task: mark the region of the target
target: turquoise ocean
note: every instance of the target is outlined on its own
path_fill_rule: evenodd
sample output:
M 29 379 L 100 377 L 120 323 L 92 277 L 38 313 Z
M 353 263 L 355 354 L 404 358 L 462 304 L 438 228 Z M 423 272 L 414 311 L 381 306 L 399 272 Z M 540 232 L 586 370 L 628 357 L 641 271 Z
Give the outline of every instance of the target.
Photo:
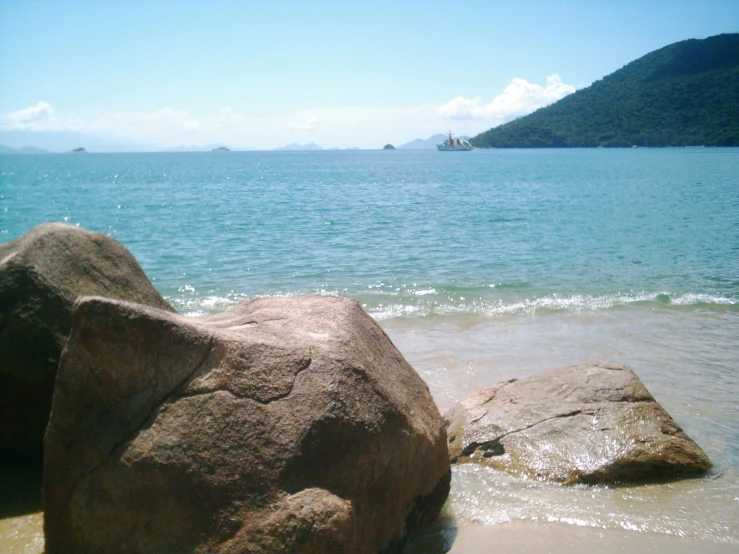
M 468 465 L 456 469 L 443 521 L 429 541 L 454 541 L 453 551 L 472 552 L 495 534 L 503 541 L 511 529 L 519 541 L 544 529 L 566 552 L 604 537 L 615 545 L 641 544 L 658 551 L 731 551 L 739 546 L 739 149 L 702 148 L 636 149 L 498 150 L 465 152 L 401 151 L 235 152 L 0 156 L 0 243 L 17 238 L 42 221 L 62 221 L 111 235 L 132 251 L 157 289 L 183 314 L 218 312 L 241 300 L 264 295 L 322 294 L 355 297 L 382 326 L 428 384 L 442 412 L 477 387 L 557 367 L 601 359 L 631 365 L 655 396 L 714 461 L 715 469 L 704 478 L 665 485 L 620 488 L 564 487 L 518 480 Z

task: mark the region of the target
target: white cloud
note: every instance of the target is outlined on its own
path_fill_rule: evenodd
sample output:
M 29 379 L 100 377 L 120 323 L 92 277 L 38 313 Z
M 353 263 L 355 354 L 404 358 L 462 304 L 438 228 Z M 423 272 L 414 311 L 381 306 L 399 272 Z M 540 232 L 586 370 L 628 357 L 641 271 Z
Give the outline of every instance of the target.
M 294 142 L 315 142 L 327 148 L 334 146 L 346 147 L 379 148 L 389 142 L 400 144 L 419 137 L 423 138 L 446 130 L 448 122 L 436 114 L 437 106 L 432 105 L 401 108 L 385 108 L 362 106 L 352 106 L 298 111 L 270 117 L 261 117 L 244 114 L 228 105 L 212 115 L 197 115 L 185 110 L 166 107 L 148 112 L 116 112 L 88 111 L 56 113 L 50 105 L 44 102 L 11 114 L 0 115 L 0 130 L 51 131 L 68 131 L 108 138 L 135 140 L 166 147 L 188 144 L 224 143 L 236 147 L 272 148 Z M 455 132 L 466 132 L 458 127 Z M 474 129 L 475 133 L 486 129 Z M 42 119 L 45 112 L 49 117 Z
M 58 127 L 59 123 L 54 114 L 54 111 L 51 105 L 43 101 L 39 101 L 36 105 L 6 114 L 0 114 L 0 129 L 9 130 L 53 130 Z
M 326 148 L 334 146 L 345 147 L 380 148 L 387 143 L 398 145 L 416 139 L 447 132 L 451 127 L 455 134 L 473 136 L 498 124 L 533 111 L 575 91 L 575 87 L 563 83 L 557 74 L 548 77 L 546 86 L 532 84 L 522 79 L 513 79 L 502 93 L 486 104 L 478 97 L 470 99 L 459 97 L 441 106 L 433 104 L 403 107 L 350 106 L 296 111 L 268 117 L 249 115 L 229 106 L 209 115 L 200 115 L 168 106 L 150 112 L 122 111 L 117 112 L 95 111 L 56 112 L 49 103 L 41 101 L 33 106 L 0 116 L 0 131 L 58 131 L 75 132 L 103 138 L 131 140 L 166 147 L 196 144 L 223 143 L 233 147 L 251 147 L 268 149 L 294 142 L 315 142 Z
M 6 116 L 11 123 L 18 124 L 25 124 L 37 121 L 42 121 L 51 119 L 54 114 L 53 108 L 47 103 L 43 101 L 39 101 L 36 105 L 11 113 Z
M 214 116 L 198 117 L 184 110 L 178 110 L 168 107 L 150 112 L 103 112 L 99 111 L 71 112 L 58 117 L 51 105 L 42 101 L 35 105 L 15 112 L 0 115 L 0 130 L 53 131 L 71 131 L 85 133 L 100 133 L 139 138 L 145 138 L 150 132 L 155 135 L 182 132 L 189 132 L 216 129 L 230 120 L 239 120 L 241 116 L 228 106 L 224 108 Z
M 504 122 L 527 114 L 557 101 L 576 91 L 574 86 L 563 83 L 559 75 L 554 74 L 547 77 L 546 86 L 530 83 L 524 79 L 514 78 L 505 88 L 502 93 L 495 97 L 488 103 L 484 103 L 479 97 L 471 98 L 457 97 L 438 108 L 438 114 L 444 117 L 457 120 L 480 120 Z

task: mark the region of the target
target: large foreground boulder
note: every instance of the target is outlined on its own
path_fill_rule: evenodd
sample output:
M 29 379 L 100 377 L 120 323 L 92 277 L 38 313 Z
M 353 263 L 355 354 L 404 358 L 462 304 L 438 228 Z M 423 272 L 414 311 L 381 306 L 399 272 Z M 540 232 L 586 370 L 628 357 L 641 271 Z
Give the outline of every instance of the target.
M 623 365 L 599 363 L 574 366 L 546 372 L 521 380 L 513 380 L 483 388 L 458 403 L 445 416 L 452 463 L 476 462 L 520 476 L 569 484 L 622 484 L 664 481 L 701 474 L 711 467 L 711 461 L 656 401 L 631 369 Z
M 93 552 L 177 553 L 372 552 L 398 549 L 409 526 L 437 514 L 449 490 L 450 468 L 443 421 L 426 386 L 375 322 L 353 300 L 310 296 L 294 298 L 264 298 L 236 305 L 219 316 L 189 318 L 129 303 L 93 298 L 80 299 L 74 311 L 72 331 L 60 364 L 45 444 L 44 479 L 46 553 Z
M 76 299 L 83 295 L 96 295 L 131 301 L 173 311 L 154 288 L 131 253 L 111 237 L 64 224 L 52 223 L 37 226 L 20 238 L 0 245 L 0 451 L 16 451 L 41 447 L 50 409 L 54 381 L 61 352 L 70 330 L 72 309 Z

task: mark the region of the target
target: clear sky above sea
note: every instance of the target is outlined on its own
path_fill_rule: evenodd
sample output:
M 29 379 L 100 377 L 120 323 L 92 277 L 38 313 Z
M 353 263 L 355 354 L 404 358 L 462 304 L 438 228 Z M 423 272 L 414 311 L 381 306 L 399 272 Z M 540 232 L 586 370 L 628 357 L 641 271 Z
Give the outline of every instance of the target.
M 234 146 L 272 147 L 293 142 L 316 142 L 325 147 L 378 147 L 387 142 L 400 143 L 451 129 L 472 135 L 550 103 L 656 49 L 681 40 L 739 31 L 738 0 L 498 1 L 349 1 L 151 0 L 144 2 L 58 0 L 0 0 L 0 143 L 14 133 L 78 133 L 164 147 L 182 144 L 225 143 Z

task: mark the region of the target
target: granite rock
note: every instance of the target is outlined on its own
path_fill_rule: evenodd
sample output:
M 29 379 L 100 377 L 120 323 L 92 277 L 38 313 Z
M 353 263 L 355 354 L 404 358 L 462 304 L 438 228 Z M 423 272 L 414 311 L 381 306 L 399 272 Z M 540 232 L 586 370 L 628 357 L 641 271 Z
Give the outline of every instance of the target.
M 74 302 L 81 295 L 95 295 L 142 303 L 166 310 L 174 311 L 154 288 L 131 253 L 117 241 L 106 235 L 59 223 L 37 225 L 23 237 L 0 245 L 0 451 L 13 452 L 29 449 L 40 449 L 48 420 L 54 381 L 61 352 L 70 330 Z
M 648 391 L 632 369 L 621 364 L 593 363 L 553 370 L 522 379 L 500 383 L 480 389 L 451 408 L 444 416 L 448 436 L 450 457 L 453 463 L 479 463 L 522 477 L 568 484 L 624 484 L 667 481 L 702 474 L 712 467 L 710 460 L 697 444 L 691 440 Z
M 270 297 L 241 303 L 219 315 L 189 318 L 138 305 L 99 298 L 82 298 L 75 308 L 71 335 L 61 361 L 45 443 L 44 492 L 46 552 L 206 552 L 210 553 L 265 552 L 374 552 L 398 550 L 411 527 L 436 516 L 449 490 L 450 468 L 443 421 L 424 382 L 406 362 L 380 327 L 351 299 L 310 296 L 293 298 Z

